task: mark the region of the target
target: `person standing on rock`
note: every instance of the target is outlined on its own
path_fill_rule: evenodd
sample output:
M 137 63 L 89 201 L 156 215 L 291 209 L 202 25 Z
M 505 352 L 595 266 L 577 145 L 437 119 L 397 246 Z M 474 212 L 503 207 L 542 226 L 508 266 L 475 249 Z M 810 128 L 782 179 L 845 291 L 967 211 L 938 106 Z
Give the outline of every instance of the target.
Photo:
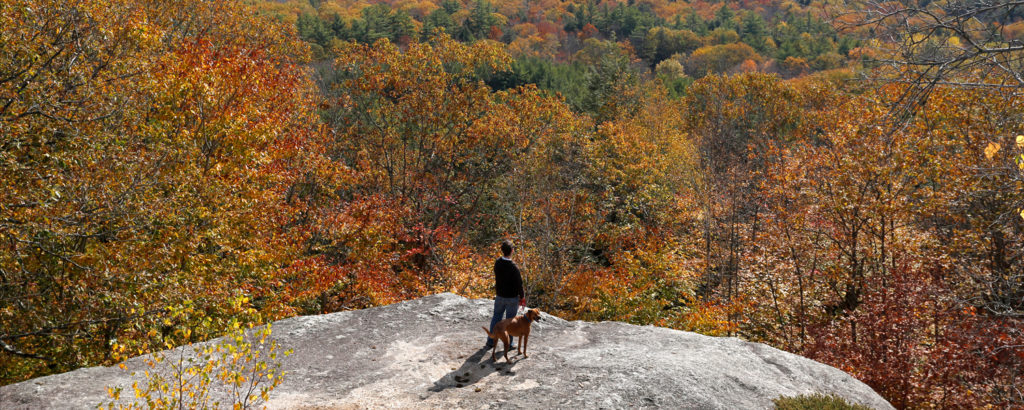
M 496 296 L 494 300 L 494 311 L 489 330 L 493 331 L 495 325 L 500 321 L 515 316 L 519 305 L 525 305 L 525 294 L 519 269 L 510 258 L 514 249 L 511 241 L 505 240 L 500 245 L 503 256 L 497 259 L 494 266 Z M 492 348 L 497 341 L 488 337 L 485 348 Z M 511 350 L 516 346 L 509 346 Z

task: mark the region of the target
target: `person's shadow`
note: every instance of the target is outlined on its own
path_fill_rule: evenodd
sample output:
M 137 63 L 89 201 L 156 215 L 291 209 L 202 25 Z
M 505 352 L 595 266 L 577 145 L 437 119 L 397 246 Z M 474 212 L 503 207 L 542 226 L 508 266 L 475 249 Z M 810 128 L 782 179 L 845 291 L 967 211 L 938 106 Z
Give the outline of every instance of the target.
M 498 362 L 493 362 L 490 357 L 491 349 L 486 348 L 482 348 L 467 358 L 463 364 L 458 368 L 442 377 L 438 380 L 434 382 L 434 386 L 428 389 L 430 392 L 440 392 L 449 388 L 461 388 L 469 386 L 489 375 L 496 372 L 505 375 L 515 375 L 512 368 L 519 359 L 506 363 L 501 353 L 502 351 L 500 341 L 499 347 L 496 353 L 498 358 Z M 515 353 L 515 350 L 509 353 Z

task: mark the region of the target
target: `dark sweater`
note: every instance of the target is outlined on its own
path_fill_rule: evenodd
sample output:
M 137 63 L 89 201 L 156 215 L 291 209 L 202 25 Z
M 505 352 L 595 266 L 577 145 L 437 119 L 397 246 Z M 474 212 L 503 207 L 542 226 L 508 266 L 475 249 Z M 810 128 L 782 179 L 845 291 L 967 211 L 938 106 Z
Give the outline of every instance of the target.
M 499 258 L 495 263 L 494 267 L 496 295 L 499 297 L 512 298 L 516 297 L 521 298 L 525 297 L 522 285 L 522 281 L 519 270 L 515 264 L 510 260 Z

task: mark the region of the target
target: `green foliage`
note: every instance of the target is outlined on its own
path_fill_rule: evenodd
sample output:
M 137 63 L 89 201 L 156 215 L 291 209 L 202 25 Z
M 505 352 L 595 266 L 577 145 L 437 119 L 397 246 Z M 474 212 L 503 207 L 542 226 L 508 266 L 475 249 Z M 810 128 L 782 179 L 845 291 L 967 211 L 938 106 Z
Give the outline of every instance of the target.
M 737 25 L 734 19 L 736 15 L 735 13 L 728 5 L 723 3 L 721 7 L 716 12 L 714 17 L 710 22 L 711 28 L 736 29 Z
M 676 59 L 669 59 L 659 63 L 655 70 L 655 77 L 666 89 L 670 97 L 675 98 L 683 96 L 687 87 L 694 81 L 691 77 L 687 76 L 683 67 Z
M 532 84 L 540 88 L 562 96 L 570 107 L 580 107 L 586 92 L 585 81 L 588 70 L 584 64 L 578 62 L 570 63 L 561 63 L 538 57 L 520 57 L 513 60 L 509 70 L 495 72 L 490 70 L 479 75 L 487 85 L 497 91 L 515 88 Z
M 372 43 L 382 38 L 386 38 L 393 42 L 410 38 L 415 32 L 411 17 L 403 10 L 394 10 L 384 4 L 376 4 L 365 8 L 361 11 L 362 19 L 353 21 L 348 36 L 338 35 L 343 39 L 353 39 L 361 42 Z
M 709 28 L 707 23 L 702 17 L 698 15 L 694 9 L 691 9 L 690 13 L 685 17 L 685 23 L 681 23 L 683 27 L 692 31 L 700 35 L 705 35 L 709 32 Z
M 335 31 L 316 16 L 311 14 L 301 14 L 298 18 L 296 25 L 299 36 L 304 40 L 315 43 L 323 47 L 328 47 L 330 40 L 336 36 Z
M 441 29 L 450 34 L 454 32 L 457 26 L 456 22 L 452 19 L 451 15 L 452 11 L 449 11 L 449 7 L 443 7 L 435 10 L 428 15 L 424 20 L 421 31 L 421 39 L 426 40 L 433 36 L 436 30 Z
M 846 64 L 847 54 L 859 44 L 851 37 L 838 35 L 828 23 L 808 13 L 801 13 L 791 8 L 779 13 L 734 9 L 725 5 L 715 6 L 713 18 L 706 21 L 692 7 L 687 15 L 659 16 L 649 4 L 627 2 L 614 4 L 589 1 L 579 4 L 569 3 L 563 11 L 552 10 L 539 18 L 527 18 L 529 10 L 521 9 L 517 14 L 505 16 L 488 0 L 475 0 L 464 5 L 451 1 L 442 2 L 429 13 L 417 14 L 420 27 L 417 38 L 427 40 L 440 30 L 463 42 L 472 42 L 487 38 L 508 43 L 530 44 L 526 48 L 535 47 L 541 55 L 528 56 L 548 59 L 555 63 L 572 62 L 571 56 L 586 44 L 579 41 L 593 38 L 614 41 L 624 40 L 642 60 L 653 70 L 660 62 L 678 55 L 682 61 L 701 46 L 738 44 L 752 47 L 757 57 L 752 59 L 759 64 L 768 58 L 781 62 L 792 56 L 808 63 L 806 69 L 782 68 L 781 73 L 791 76 L 842 67 Z M 346 20 L 336 14 L 326 17 L 304 12 L 298 15 L 296 25 L 301 37 L 313 44 L 315 58 L 331 57 L 335 39 L 371 43 L 383 37 L 394 43 L 406 44 L 416 23 L 404 8 L 377 3 L 362 9 L 362 18 Z M 699 67 L 689 68 L 688 73 L 696 78 L 711 73 L 725 73 L 735 65 L 706 69 Z M 711 64 L 729 59 L 728 53 L 744 54 L 739 63 L 750 58 L 743 47 L 731 46 Z M 539 87 L 569 95 L 564 88 L 549 88 L 543 83 L 535 83 Z M 775 72 L 776 64 L 752 67 Z M 519 25 L 534 26 L 521 32 L 515 30 Z M 552 25 L 561 18 L 561 30 Z
M 780 397 L 773 400 L 776 410 L 870 410 L 870 408 L 859 404 L 852 404 L 843 398 L 833 395 L 827 395 L 816 393 L 809 395 L 802 395 L 790 397 Z
M 574 14 L 565 28 L 570 31 L 578 31 L 588 24 L 593 24 L 604 36 L 618 38 L 629 38 L 640 29 L 640 34 L 645 34 L 647 29 L 665 25 L 665 21 L 656 15 L 648 8 L 618 2 L 613 8 L 607 2 L 601 3 L 599 8 L 593 2 L 589 1 L 576 9 Z
M 769 35 L 766 24 L 762 17 L 758 14 L 750 11 L 747 11 L 742 14 L 741 23 L 739 30 L 740 39 L 745 43 L 753 47 L 760 52 L 764 52 L 769 51 L 765 45 L 765 40 Z
M 794 14 L 787 14 L 777 23 L 773 34 L 773 38 L 778 47 L 773 57 L 780 61 L 784 60 L 788 57 L 798 57 L 810 59 L 826 53 L 840 53 L 844 54 L 857 45 L 853 38 L 838 36 L 829 24 L 808 14 L 802 16 Z
M 494 8 L 489 0 L 475 0 L 469 14 L 455 35 L 455 37 L 463 41 L 470 42 L 482 39 L 486 39 L 492 27 L 499 24 L 499 20 L 494 14 Z
M 404 10 L 394 9 L 385 4 L 376 4 L 360 10 L 361 18 L 346 21 L 335 13 L 328 22 L 312 14 L 303 14 L 299 15 L 296 25 L 299 36 L 305 40 L 319 45 L 327 53 L 317 57 L 323 58 L 330 55 L 330 49 L 336 40 L 351 40 L 370 44 L 380 39 L 385 38 L 393 42 L 407 41 L 417 36 L 412 18 Z M 424 35 L 428 35 L 435 28 L 451 29 L 455 24 L 443 9 L 438 9 L 429 20 L 430 25 L 424 24 Z
M 596 122 L 600 123 L 615 117 L 621 108 L 630 109 L 626 107 L 620 107 L 618 103 L 624 89 L 630 85 L 635 79 L 626 66 L 625 58 L 607 55 L 594 66 L 591 66 L 585 77 L 585 92 L 581 102 L 581 110 L 595 116 Z
M 652 67 L 676 54 L 689 54 L 701 46 L 703 41 L 694 33 L 688 30 L 677 30 L 661 27 L 656 27 L 649 30 L 643 41 L 641 56 L 651 63 Z
M 739 34 L 734 29 L 722 27 L 718 27 L 710 32 L 707 38 L 708 43 L 712 45 L 727 45 L 729 44 L 738 43 L 740 39 Z

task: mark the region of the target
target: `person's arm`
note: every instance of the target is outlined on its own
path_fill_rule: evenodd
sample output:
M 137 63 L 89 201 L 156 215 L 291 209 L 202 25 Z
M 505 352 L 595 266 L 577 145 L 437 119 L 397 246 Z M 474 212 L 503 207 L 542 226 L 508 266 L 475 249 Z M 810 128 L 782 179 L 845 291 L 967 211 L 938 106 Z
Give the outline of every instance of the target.
M 522 277 L 517 265 L 513 263 L 512 265 L 514 273 L 514 276 L 518 290 L 519 297 L 521 301 L 525 299 L 525 293 L 523 285 Z
M 499 284 L 499 266 L 500 266 L 499 262 L 500 260 L 496 261 L 495 260 L 494 269 L 493 267 L 494 277 L 494 283 L 493 288 L 495 292 L 497 292 Z

